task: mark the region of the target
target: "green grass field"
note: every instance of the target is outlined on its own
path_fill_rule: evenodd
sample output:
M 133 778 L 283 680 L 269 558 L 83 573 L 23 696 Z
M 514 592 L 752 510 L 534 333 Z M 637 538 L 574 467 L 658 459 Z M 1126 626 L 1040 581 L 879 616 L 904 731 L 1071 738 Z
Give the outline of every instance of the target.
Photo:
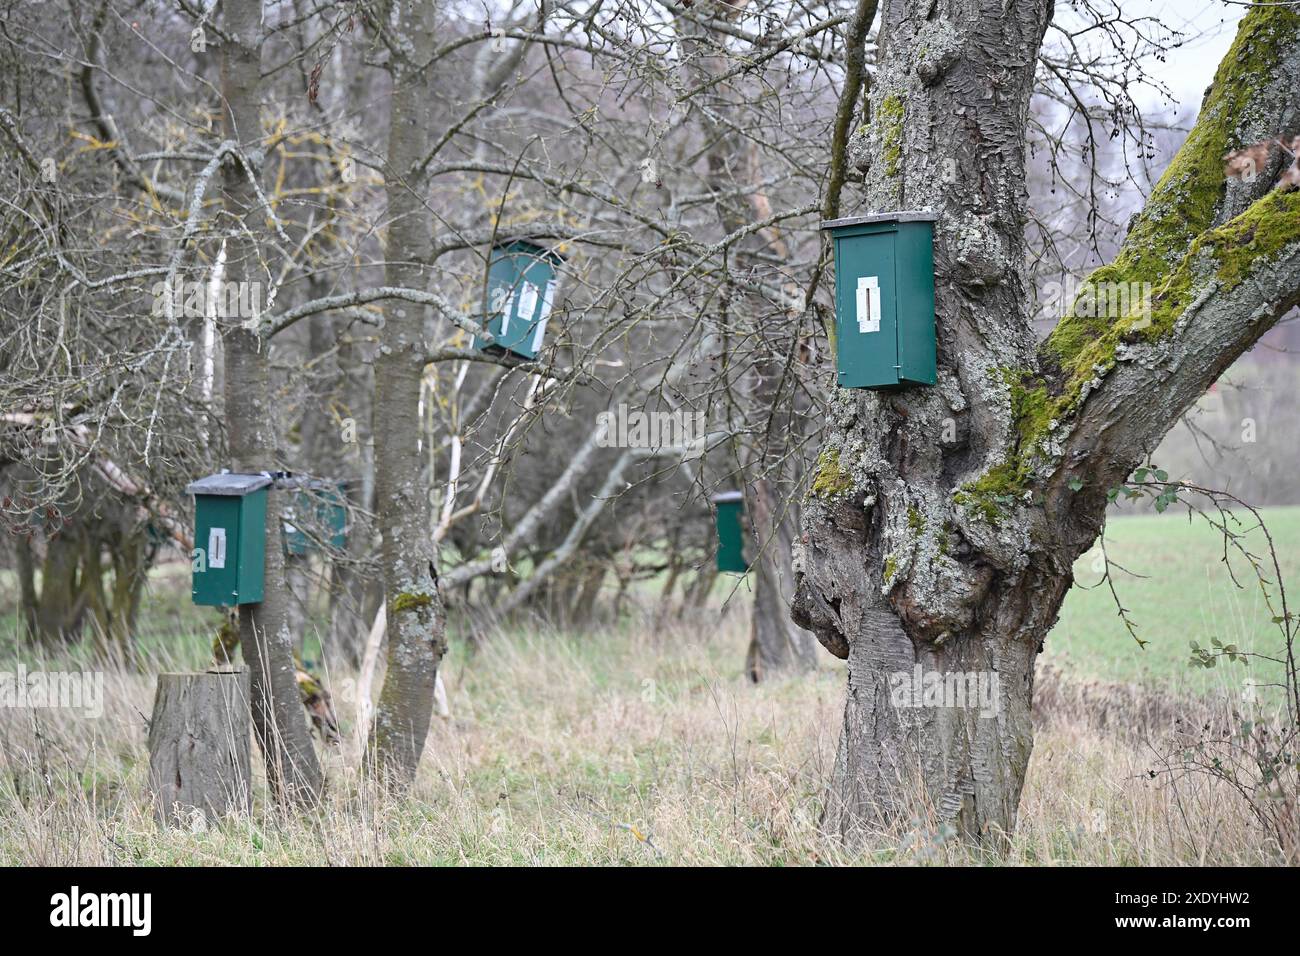
M 434 721 L 415 791 L 399 800 L 387 800 L 366 785 L 356 736 L 356 674 L 345 670 L 326 673 L 344 733 L 340 744 L 318 747 L 331 783 L 323 806 L 308 816 L 276 813 L 254 758 L 256 805 L 251 816 L 197 830 L 156 827 L 149 796 L 146 724 L 158 671 L 195 669 L 206 659 L 214 613 L 189 605 L 187 564 L 157 569 L 136 636 L 149 662 L 144 671 L 109 669 L 102 720 L 31 710 L 0 712 L 0 865 L 532 863 L 617 865 L 644 864 L 985 863 L 924 817 L 902 821 L 853 854 L 820 832 L 817 820 L 836 752 L 845 691 L 844 665 L 823 654 L 820 671 L 750 684 L 742 668 L 748 637 L 745 582 L 732 595 L 740 614 L 700 608 L 679 620 L 658 621 L 638 602 L 617 622 L 582 634 L 522 624 L 485 635 L 476 652 L 455 634 L 443 667 L 452 717 Z M 1123 718 L 1100 732 L 1079 708 L 1061 704 L 1041 715 L 1013 844 L 1002 862 L 1014 864 L 1129 865 L 1261 865 L 1290 859 L 1243 808 L 1231 787 L 1202 774 L 1154 778 L 1151 740 L 1165 728 Z M 1239 695 L 1244 676 L 1262 668 L 1225 664 L 1212 671 L 1187 667 L 1188 642 L 1218 636 L 1247 650 L 1271 650 L 1280 639 L 1256 587 L 1234 588 L 1220 561 L 1223 546 L 1212 530 L 1172 514 L 1113 518 L 1106 534 L 1111 559 L 1149 577 L 1119 579 L 1118 588 L 1149 646 L 1141 651 L 1120 622 L 1107 589 L 1088 589 L 1099 577 L 1087 555 L 1044 657 L 1082 677 L 1149 683 L 1174 691 Z M 1265 515 L 1292 573 L 1300 534 L 1300 509 L 1278 509 Z M 11 660 L 12 616 L 0 641 L 0 660 Z
M 1076 585 L 1067 597 L 1059 621 L 1047 641 L 1044 659 L 1073 672 L 1106 680 L 1146 683 L 1181 692 L 1240 694 L 1247 677 L 1261 683 L 1277 679 L 1282 672 L 1280 666 L 1253 659 L 1248 666 L 1222 661 L 1213 669 L 1189 667 L 1191 640 L 1207 647 L 1213 637 L 1247 652 L 1275 654 L 1282 648 L 1281 634 L 1246 558 L 1233 556 L 1230 565 L 1241 587 L 1234 584 L 1224 559 L 1223 536 L 1198 517 L 1189 522 L 1186 513 L 1128 515 L 1116 506 L 1107 525 L 1105 539 L 1108 558 L 1142 578 L 1113 569 L 1115 588 L 1146 646 L 1141 649 L 1117 614 L 1115 600 L 1103 582 L 1101 551 L 1097 545 L 1076 564 Z M 1293 584 L 1300 569 L 1300 507 L 1271 508 L 1261 512 L 1277 549 L 1285 584 Z M 1272 570 L 1264 534 L 1257 529 L 1246 535 L 1250 550 Z M 1299 590 L 1288 596 L 1300 600 Z
M 1223 536 L 1198 518 L 1189 522 L 1185 513 L 1124 515 L 1122 506 L 1114 506 L 1106 531 L 1106 549 L 1111 561 L 1132 573 L 1113 567 L 1114 586 L 1146 646 L 1141 648 L 1124 627 L 1109 589 L 1103 582 L 1099 545 L 1083 556 L 1076 565 L 1076 584 L 1067 597 L 1059 621 L 1047 641 L 1043 660 L 1085 677 L 1157 686 L 1178 693 L 1238 695 L 1248 677 L 1259 683 L 1277 680 L 1281 667 L 1257 659 L 1245 666 L 1224 661 L 1212 670 L 1189 667 L 1191 640 L 1208 647 L 1213 637 L 1247 652 L 1275 654 L 1281 650 L 1280 634 L 1255 576 L 1244 557 L 1231 556 L 1236 585 L 1224 562 Z M 155 568 L 139 622 L 137 644 L 147 657 L 200 667 L 218 619 L 211 609 L 194 607 L 189 600 L 189 566 L 182 561 Z M 1300 507 L 1266 509 L 1263 514 L 1278 551 L 1285 582 L 1300 576 Z M 15 586 L 11 572 L 0 573 L 0 653 L 20 656 Z M 727 576 L 716 584 L 713 599 L 743 606 L 749 598 L 749 582 Z M 1264 535 L 1257 528 L 1246 535 L 1251 551 L 1270 567 Z M 309 634 L 306 649 L 309 661 L 320 658 L 316 634 Z M 658 582 L 647 582 L 637 589 L 651 599 Z M 71 651 L 71 657 L 90 652 L 87 645 Z

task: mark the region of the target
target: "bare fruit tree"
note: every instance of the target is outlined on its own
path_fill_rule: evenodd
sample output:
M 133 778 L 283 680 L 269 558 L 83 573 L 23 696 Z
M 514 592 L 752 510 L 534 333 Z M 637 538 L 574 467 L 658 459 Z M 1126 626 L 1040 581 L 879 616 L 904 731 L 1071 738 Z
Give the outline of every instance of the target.
M 1035 659 L 1072 582 L 1072 564 L 1099 536 L 1109 496 L 1221 372 L 1300 300 L 1300 193 L 1275 186 L 1284 164 L 1276 157 L 1248 183 L 1224 177 L 1225 154 L 1296 129 L 1300 116 L 1300 13 L 1285 5 L 1253 7 L 1217 72 L 1193 131 L 1158 183 L 1113 262 L 1092 273 L 1088 289 L 1150 289 L 1119 309 L 1073 309 L 1041 343 L 1031 331 L 1026 273 L 1025 153 L 1028 104 L 1052 7 L 1049 2 L 921 4 L 895 0 L 881 4 L 882 43 L 862 149 L 869 164 L 859 210 L 934 209 L 935 249 L 939 377 L 937 386 L 896 392 L 842 391 L 831 400 L 829 430 L 806 511 L 796 617 L 849 666 L 849 695 L 826 812 L 828 828 L 852 839 L 879 822 L 926 807 L 974 838 L 994 840 L 1012 831 L 1034 737 L 1030 715 Z M 913 706 L 898 686 L 919 671 L 942 679 L 963 676 L 996 689 L 995 707 L 969 698 L 963 706 Z

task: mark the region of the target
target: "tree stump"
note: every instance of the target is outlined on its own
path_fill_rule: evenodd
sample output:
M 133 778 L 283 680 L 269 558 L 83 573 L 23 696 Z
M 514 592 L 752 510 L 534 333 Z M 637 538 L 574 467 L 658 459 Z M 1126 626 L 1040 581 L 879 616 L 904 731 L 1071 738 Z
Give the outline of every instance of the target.
M 250 752 L 249 672 L 241 670 L 159 675 L 149 732 L 150 780 L 156 815 L 161 824 L 200 828 L 229 814 L 250 811 L 252 798 Z

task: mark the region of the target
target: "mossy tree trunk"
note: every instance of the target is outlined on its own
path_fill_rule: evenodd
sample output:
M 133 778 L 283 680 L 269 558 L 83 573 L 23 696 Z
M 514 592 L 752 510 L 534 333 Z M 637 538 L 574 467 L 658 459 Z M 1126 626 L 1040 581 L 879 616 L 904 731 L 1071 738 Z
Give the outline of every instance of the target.
M 874 824 L 930 810 L 971 838 L 993 840 L 1012 831 L 1033 740 L 1030 716 L 1034 660 L 1070 586 L 1073 561 L 1096 540 L 1104 520 L 1108 489 L 1124 481 L 1184 411 L 1222 371 L 1300 299 L 1300 193 L 1269 191 L 1277 170 L 1247 185 L 1224 180 L 1223 153 L 1297 128 L 1300 99 L 1300 12 L 1260 6 L 1247 14 L 1189 138 L 1152 194 L 1114 263 L 1095 274 L 1092 282 L 1151 282 L 1152 300 L 1106 319 L 1066 318 L 1040 347 L 1030 329 L 1025 261 L 1025 134 L 1030 88 L 1051 2 L 960 0 L 940 6 L 895 0 L 883 4 L 881 57 L 870 98 L 873 117 L 849 144 L 849 154 L 866 172 L 864 204 L 843 214 L 931 208 L 939 214 L 935 235 L 939 385 L 896 392 L 839 391 L 831 402 L 829 435 L 804 509 L 802 545 L 797 549 L 795 617 L 850 666 L 842 737 L 826 807 L 826 826 L 853 841 Z M 971 675 L 994 693 L 992 708 L 973 694 L 913 698 L 908 692 L 918 666 L 924 674 Z
M 430 504 L 419 445 L 422 429 L 419 411 L 427 309 L 398 299 L 386 305 L 382 343 L 375 361 L 375 416 L 376 520 L 383 539 L 380 560 L 384 575 L 388 637 L 387 668 L 375 718 L 375 765 L 388 783 L 402 789 L 414 781 L 432 716 L 437 669 L 446 647 L 445 616 L 436 576 L 430 518 Z M 393 88 L 385 181 L 387 202 L 386 285 L 424 290 L 429 280 L 423 265 L 431 255 L 433 216 L 426 205 L 427 177 L 416 168 L 439 134 L 429 64 L 435 45 L 435 12 L 432 4 L 403 4 L 395 11 L 393 58 L 390 66 Z

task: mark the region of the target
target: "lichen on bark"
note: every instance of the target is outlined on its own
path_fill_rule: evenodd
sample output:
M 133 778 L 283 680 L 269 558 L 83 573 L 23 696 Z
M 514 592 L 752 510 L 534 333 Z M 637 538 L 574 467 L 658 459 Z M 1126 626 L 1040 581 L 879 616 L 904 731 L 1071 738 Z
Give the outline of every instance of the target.
M 1109 488 L 1228 364 L 1300 297 L 1300 197 L 1223 181 L 1223 154 L 1232 147 L 1278 135 L 1298 118 L 1300 14 L 1271 6 L 1252 8 L 1204 106 L 1202 121 L 1161 181 L 1115 262 L 1091 276 L 1093 283 L 1150 283 L 1151 297 L 1102 312 L 1076 307 L 1042 346 L 1028 323 L 1029 280 L 1025 270 L 1024 121 L 1038 48 L 1052 8 L 1047 0 L 1006 5 L 998 17 L 973 0 L 955 0 L 943 10 L 958 57 L 941 70 L 920 69 L 932 56 L 936 32 L 901 0 L 886 6 L 887 35 L 873 83 L 874 114 L 861 204 L 865 211 L 930 208 L 940 214 L 934 230 L 939 388 L 839 394 L 828 403 L 829 439 L 810 488 L 794 613 L 850 670 L 844 727 L 826 808 L 826 828 L 849 836 L 866 824 L 914 811 L 913 796 L 893 784 L 903 770 L 924 776 L 927 805 L 971 836 L 1010 832 L 1031 748 L 1033 662 L 1071 584 L 1070 568 L 1100 532 Z M 944 672 L 997 671 L 1004 709 L 994 722 L 969 713 L 918 714 L 893 708 L 886 693 L 890 674 L 919 665 Z M 895 154 L 890 120 L 904 116 Z M 1000 96 L 988 98 L 989 76 L 1000 78 Z M 967 173 L 954 181 L 941 175 L 953 164 Z
M 885 174 L 892 178 L 898 176 L 902 155 L 902 136 L 905 111 L 902 98 L 895 94 L 891 94 L 882 100 L 877 110 L 876 121 L 879 125 L 881 141 L 881 155 L 885 163 Z

